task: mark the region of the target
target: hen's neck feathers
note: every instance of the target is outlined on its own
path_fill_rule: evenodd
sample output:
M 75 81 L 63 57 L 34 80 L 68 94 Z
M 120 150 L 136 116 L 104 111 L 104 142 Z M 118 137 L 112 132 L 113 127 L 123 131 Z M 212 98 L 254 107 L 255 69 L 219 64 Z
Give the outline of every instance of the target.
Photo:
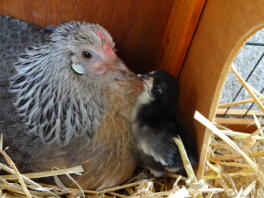
M 19 114 L 24 120 L 29 132 L 38 134 L 44 142 L 51 143 L 55 141 L 59 144 L 67 144 L 71 138 L 78 134 L 85 133 L 90 137 L 100 122 L 102 113 L 105 109 L 106 104 L 101 95 L 102 90 L 101 83 L 95 83 L 95 80 L 87 77 L 85 78 L 75 73 L 70 69 L 71 62 L 67 51 L 56 50 L 52 42 L 41 46 L 36 46 L 29 50 L 27 50 L 25 54 L 21 56 L 16 64 L 17 73 L 12 77 L 11 82 L 10 91 L 17 95 L 14 104 L 17 108 Z

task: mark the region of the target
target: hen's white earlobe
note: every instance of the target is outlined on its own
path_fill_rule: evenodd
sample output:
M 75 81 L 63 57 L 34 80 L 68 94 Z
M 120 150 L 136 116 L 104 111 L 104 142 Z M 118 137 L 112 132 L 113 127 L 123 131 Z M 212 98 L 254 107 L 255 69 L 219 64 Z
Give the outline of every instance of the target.
M 72 66 L 71 66 L 74 71 L 79 74 L 86 74 L 87 72 L 82 65 L 78 64 L 74 64 L 73 62 Z

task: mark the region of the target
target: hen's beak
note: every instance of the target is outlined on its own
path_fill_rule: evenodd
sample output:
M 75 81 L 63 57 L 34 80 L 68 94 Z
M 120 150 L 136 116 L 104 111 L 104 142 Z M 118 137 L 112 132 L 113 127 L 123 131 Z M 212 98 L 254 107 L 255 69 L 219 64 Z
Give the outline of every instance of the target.
M 116 57 L 115 59 L 111 60 L 110 59 L 110 63 L 114 69 L 115 68 L 116 68 L 127 71 L 128 69 L 126 65 L 124 63 L 120 58 Z
M 97 64 L 86 66 L 79 64 L 74 64 L 74 62 L 71 66 L 73 70 L 77 73 L 82 75 L 87 74 L 103 75 L 104 74 L 108 71 L 112 70 L 113 71 L 118 71 L 122 73 L 130 71 L 128 69 L 121 59 L 117 58 L 115 58 L 113 59 L 107 60 L 98 64 Z
M 150 78 L 150 75 L 148 74 L 137 74 L 138 77 L 144 80 L 146 80 Z

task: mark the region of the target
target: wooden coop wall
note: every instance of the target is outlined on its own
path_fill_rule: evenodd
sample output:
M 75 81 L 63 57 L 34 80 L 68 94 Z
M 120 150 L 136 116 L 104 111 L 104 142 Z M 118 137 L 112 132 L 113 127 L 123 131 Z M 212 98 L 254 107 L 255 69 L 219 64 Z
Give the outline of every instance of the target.
M 169 71 L 176 77 L 179 73 L 186 54 L 196 29 L 196 26 L 203 8 L 205 0 L 65 0 L 0 0 L 0 14 L 13 16 L 43 26 L 56 25 L 63 21 L 80 20 L 103 25 L 110 33 L 113 37 L 116 43 L 117 53 L 125 62 L 130 68 L 136 72 L 147 72 L 154 69 L 161 68 Z
M 60 21 L 79 20 L 84 20 L 88 22 L 98 23 L 107 28 L 115 40 L 119 55 L 135 72 L 145 72 L 157 68 L 167 69 L 172 73 L 179 76 L 181 96 L 180 106 L 183 117 L 195 129 L 199 148 L 201 152 L 200 165 L 198 172 L 198 178 L 202 176 L 209 136 L 209 132 L 199 124 L 193 121 L 193 114 L 196 109 L 209 119 L 214 120 L 219 97 L 231 64 L 239 49 L 248 38 L 264 25 L 264 0 L 247 1 L 235 0 L 124 0 L 45 0 L 0 0 L 0 14 L 14 16 L 43 26 L 50 25 L 57 25 Z
M 136 71 L 147 71 L 156 65 L 157 59 L 162 42 L 162 39 L 165 33 L 168 21 L 173 5 L 173 0 L 162 1 L 158 0 L 142 0 L 138 1 L 130 0 L 50 0 L 0 0 L 0 13 L 2 14 L 9 15 L 35 23 L 42 26 L 53 25 L 57 25 L 63 21 L 79 20 L 94 23 L 98 23 L 104 26 L 110 33 L 113 37 L 119 54 L 124 60 L 129 65 Z
M 9 15 L 35 23 L 42 26 L 52 25 L 56 25 L 63 21 L 78 20 L 82 20 L 93 23 L 98 23 L 104 26 L 112 35 L 116 43 L 117 53 L 126 63 L 131 68 L 136 72 L 147 72 L 159 67 L 169 69 L 173 74 L 177 75 L 184 58 L 190 42 L 203 5 L 204 0 L 110 0 L 38 0 L 0 0 L 0 14 Z
M 207 0 L 196 31 L 184 63 L 182 71 L 180 75 L 181 95 L 180 107 L 183 115 L 195 129 L 197 137 L 198 144 L 200 151 L 200 160 L 198 172 L 198 178 L 200 179 L 203 173 L 203 169 L 207 153 L 207 147 L 209 142 L 210 132 L 205 130 L 203 126 L 197 122 L 193 121 L 194 110 L 197 110 L 212 121 L 215 120 L 216 110 L 224 83 L 232 63 L 240 49 L 249 37 L 253 35 L 256 31 L 264 27 L 264 0 L 249 1 L 233 0 Z
M 181 69 L 194 34 L 206 0 L 65 0 L 0 0 L 0 14 L 13 16 L 43 26 L 56 25 L 63 21 L 78 20 L 101 24 L 108 30 L 113 37 L 116 43 L 117 53 L 125 62 L 130 68 L 136 72 L 146 72 L 158 68 L 166 69 L 176 76 L 180 73 Z M 196 84 L 192 84 L 200 77 L 193 78 L 185 75 L 193 70 L 192 66 L 187 59 L 186 66 L 182 73 L 181 81 L 181 89 L 187 92 L 183 91 L 183 101 L 188 97 L 188 91 L 196 88 Z M 189 118 L 188 109 L 193 107 L 187 103 L 181 102 L 186 111 L 183 115 L 188 115 L 184 118 Z M 200 127 L 198 128 L 198 133 L 204 134 Z M 192 58 L 193 48 L 190 54 L 188 59 Z M 194 103 L 195 105 L 204 105 L 200 103 Z M 197 64 L 197 70 L 201 65 Z M 209 103 L 206 107 L 210 107 Z

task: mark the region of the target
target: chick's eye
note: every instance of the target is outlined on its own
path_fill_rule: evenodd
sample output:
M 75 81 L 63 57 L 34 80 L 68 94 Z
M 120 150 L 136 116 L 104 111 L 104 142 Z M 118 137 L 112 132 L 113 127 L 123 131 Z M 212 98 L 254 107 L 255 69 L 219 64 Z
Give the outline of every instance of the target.
M 82 55 L 83 57 L 88 59 L 92 58 L 92 54 L 90 52 L 86 51 L 82 51 Z

